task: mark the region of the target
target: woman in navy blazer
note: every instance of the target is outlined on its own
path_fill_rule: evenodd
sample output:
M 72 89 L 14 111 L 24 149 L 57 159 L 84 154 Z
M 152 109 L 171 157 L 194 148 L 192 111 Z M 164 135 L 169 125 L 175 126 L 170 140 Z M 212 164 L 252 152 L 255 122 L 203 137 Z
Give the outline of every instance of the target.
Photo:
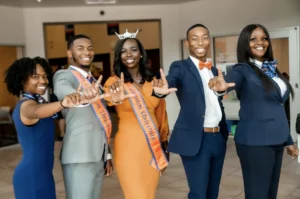
M 212 90 L 219 91 L 230 90 L 235 89 L 241 106 L 239 113 L 240 120 L 236 130 L 235 140 L 237 153 L 240 160 L 244 180 L 245 196 L 246 199 L 276 199 L 284 148 L 285 146 L 289 154 L 293 157 L 298 156 L 298 150 L 291 137 L 287 118 L 285 112 L 284 103 L 291 93 L 293 97 L 293 90 L 287 79 L 284 78 L 276 66 L 277 62 L 273 57 L 271 42 L 269 34 L 267 30 L 264 26 L 257 24 L 252 24 L 245 27 L 239 35 L 237 50 L 237 54 L 238 62 L 228 74 L 223 78 L 221 70 L 217 78 L 210 80 L 209 85 Z

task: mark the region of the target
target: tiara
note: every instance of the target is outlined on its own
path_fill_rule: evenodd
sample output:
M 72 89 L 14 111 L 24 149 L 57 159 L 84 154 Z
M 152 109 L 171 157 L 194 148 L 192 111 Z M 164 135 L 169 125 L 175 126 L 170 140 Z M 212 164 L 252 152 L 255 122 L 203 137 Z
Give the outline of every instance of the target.
M 124 34 L 120 34 L 120 35 L 115 32 L 115 33 L 119 38 L 120 40 L 128 38 L 136 38 L 137 33 L 138 35 L 139 29 L 136 29 L 138 30 L 134 33 L 132 33 L 128 32 L 127 28 L 126 31 Z

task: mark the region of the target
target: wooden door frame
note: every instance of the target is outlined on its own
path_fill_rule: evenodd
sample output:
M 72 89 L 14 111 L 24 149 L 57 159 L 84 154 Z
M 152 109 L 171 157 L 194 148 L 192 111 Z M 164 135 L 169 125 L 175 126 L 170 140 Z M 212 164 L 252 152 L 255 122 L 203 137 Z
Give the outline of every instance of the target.
M 158 22 L 159 24 L 159 38 L 160 48 L 159 46 L 160 52 L 160 64 L 161 68 L 164 68 L 163 63 L 163 56 L 162 37 L 162 26 L 161 19 L 144 19 L 142 20 L 116 20 L 98 21 L 86 21 L 76 22 L 72 21 L 66 22 L 44 22 L 43 25 L 43 32 L 44 46 L 45 58 L 47 58 L 47 51 L 46 32 L 46 26 L 49 25 L 55 25 L 78 24 L 93 24 L 97 23 L 99 24 L 118 23 L 123 23 L 130 22 L 128 23 L 137 22 L 137 23 L 144 22 Z

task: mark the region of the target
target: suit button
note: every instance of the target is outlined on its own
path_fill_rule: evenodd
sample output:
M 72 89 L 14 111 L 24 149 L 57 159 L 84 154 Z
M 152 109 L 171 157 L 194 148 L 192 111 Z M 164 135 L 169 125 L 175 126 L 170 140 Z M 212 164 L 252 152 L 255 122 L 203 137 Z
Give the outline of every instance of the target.
M 282 107 L 284 104 L 281 103 Z
M 205 115 L 202 115 L 203 118 L 205 118 Z

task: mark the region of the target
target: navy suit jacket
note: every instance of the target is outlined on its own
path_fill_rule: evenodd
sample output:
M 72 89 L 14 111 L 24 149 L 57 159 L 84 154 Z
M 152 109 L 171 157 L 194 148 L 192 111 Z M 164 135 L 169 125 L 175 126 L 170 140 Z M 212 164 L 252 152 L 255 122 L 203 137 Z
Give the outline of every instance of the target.
M 251 66 L 245 63 L 239 63 L 234 66 L 232 70 L 224 77 L 226 82 L 233 82 L 236 84 L 234 88 L 237 92 L 237 96 L 240 101 L 240 105 L 241 107 L 239 113 L 240 120 L 235 133 L 235 141 L 238 143 L 250 146 L 258 146 L 277 145 L 281 144 L 290 145 L 293 143 L 290 133 L 288 122 L 285 112 L 284 103 L 289 96 L 290 92 L 289 87 L 282 98 L 280 89 L 276 82 L 272 81 L 276 89 L 273 90 L 268 93 L 266 92 L 262 82 Z
M 168 82 L 170 88 L 178 88 L 176 94 L 180 104 L 181 108 L 170 139 L 168 149 L 169 152 L 176 153 L 181 155 L 192 156 L 196 155 L 200 149 L 202 141 L 203 131 L 203 127 L 206 107 L 205 103 L 204 92 L 202 81 L 199 72 L 190 58 L 185 60 L 177 61 L 173 62 L 170 67 L 169 73 L 166 78 Z M 219 96 L 219 104 L 221 108 L 222 114 L 222 119 L 219 125 L 220 127 L 220 131 L 224 137 L 225 141 L 227 140 L 228 136 L 228 131 L 225 119 L 224 108 L 221 101 L 223 99 Z M 217 70 L 213 66 L 212 70 L 214 75 L 217 75 Z

